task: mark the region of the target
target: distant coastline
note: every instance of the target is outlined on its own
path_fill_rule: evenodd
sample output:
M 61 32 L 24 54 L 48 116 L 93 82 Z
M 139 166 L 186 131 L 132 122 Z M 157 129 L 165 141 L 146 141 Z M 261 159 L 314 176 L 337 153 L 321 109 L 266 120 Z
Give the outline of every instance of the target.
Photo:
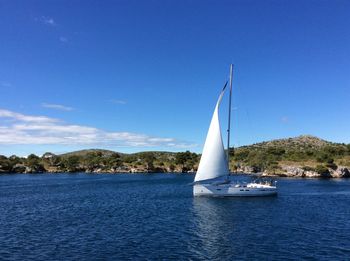
M 297 177 L 320 178 L 345 178 L 350 177 L 350 144 L 333 143 L 311 136 L 306 135 L 293 138 L 274 140 L 241 147 L 230 150 L 231 157 L 230 168 L 234 173 L 245 174 L 251 174 L 262 173 L 262 176 Z M 191 173 L 196 171 L 200 160 L 200 154 L 189 152 L 164 152 L 152 151 L 127 154 L 106 150 L 92 149 L 79 151 L 58 155 L 48 152 L 40 157 L 31 153 L 27 158 L 14 156 L 7 157 L 0 155 L 0 173 L 72 173 L 76 172 L 97 173 L 109 173 L 113 174 L 124 173 Z

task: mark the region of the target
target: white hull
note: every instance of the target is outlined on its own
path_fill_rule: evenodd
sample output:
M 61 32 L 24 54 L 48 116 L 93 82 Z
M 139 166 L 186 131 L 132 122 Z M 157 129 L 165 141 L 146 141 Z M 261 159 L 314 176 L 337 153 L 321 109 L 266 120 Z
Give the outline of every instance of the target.
M 193 192 L 194 196 L 202 196 L 225 197 L 247 197 L 252 196 L 250 197 L 267 196 L 273 196 L 277 195 L 277 190 L 276 186 L 255 183 L 241 184 L 227 183 L 229 184 L 195 184 L 193 187 Z

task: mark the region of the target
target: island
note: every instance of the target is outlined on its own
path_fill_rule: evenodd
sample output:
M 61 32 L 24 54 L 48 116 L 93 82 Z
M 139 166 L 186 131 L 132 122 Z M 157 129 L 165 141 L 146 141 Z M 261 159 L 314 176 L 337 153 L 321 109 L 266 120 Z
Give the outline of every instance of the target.
M 304 135 L 293 138 L 279 139 L 230 149 L 230 168 L 233 174 L 259 174 L 263 176 L 296 177 L 323 178 L 345 178 L 350 177 L 350 144 L 329 142 L 310 135 Z M 49 152 L 44 153 L 41 157 L 32 154 L 25 158 L 14 155 L 7 157 L 0 154 L 0 173 L 41 173 L 45 172 L 52 173 L 78 172 L 95 173 L 189 173 L 196 172 L 201 155 L 193 152 L 173 152 L 151 151 L 128 154 L 107 150 L 91 149 L 72 152 L 59 155 Z

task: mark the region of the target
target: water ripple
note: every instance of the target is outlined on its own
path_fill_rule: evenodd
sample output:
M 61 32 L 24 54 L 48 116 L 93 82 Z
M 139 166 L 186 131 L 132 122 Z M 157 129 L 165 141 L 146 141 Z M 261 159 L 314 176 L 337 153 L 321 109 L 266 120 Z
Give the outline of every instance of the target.
M 279 196 L 271 198 L 192 198 L 192 187 L 187 185 L 192 181 L 193 176 L 170 175 L 88 175 L 45 174 L 41 175 L 6 175 L 0 177 L 0 232 L 0 260 L 194 260 L 347 260 L 350 254 L 350 223 L 348 218 L 350 214 L 350 181 L 325 182 L 324 180 L 301 180 L 287 179 L 279 181 Z

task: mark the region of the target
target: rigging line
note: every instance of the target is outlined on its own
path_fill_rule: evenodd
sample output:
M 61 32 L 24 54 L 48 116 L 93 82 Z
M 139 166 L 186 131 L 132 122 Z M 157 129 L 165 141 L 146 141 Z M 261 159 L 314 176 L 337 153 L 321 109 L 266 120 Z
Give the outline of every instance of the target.
M 230 85 L 229 101 L 228 120 L 227 138 L 227 162 L 229 171 L 230 173 L 230 156 L 229 158 L 230 150 L 230 133 L 231 115 L 231 110 L 232 104 L 231 106 L 232 94 L 232 90 L 233 72 L 233 64 L 231 64 L 230 67 L 230 79 L 229 77 Z

